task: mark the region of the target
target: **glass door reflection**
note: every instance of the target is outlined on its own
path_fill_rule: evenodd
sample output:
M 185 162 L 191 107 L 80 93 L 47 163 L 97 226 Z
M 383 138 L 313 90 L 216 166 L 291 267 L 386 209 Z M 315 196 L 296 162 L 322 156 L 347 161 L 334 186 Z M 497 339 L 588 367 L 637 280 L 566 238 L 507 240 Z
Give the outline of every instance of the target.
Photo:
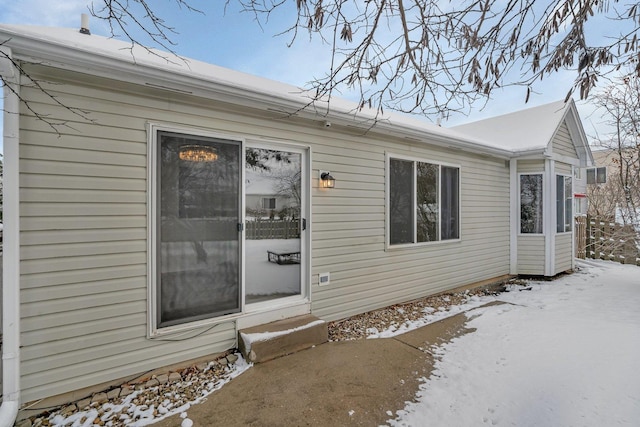
M 301 295 L 301 272 L 302 252 L 301 240 L 302 160 L 302 153 L 262 148 L 248 147 L 246 151 L 245 190 L 245 303 L 250 304 L 286 297 Z

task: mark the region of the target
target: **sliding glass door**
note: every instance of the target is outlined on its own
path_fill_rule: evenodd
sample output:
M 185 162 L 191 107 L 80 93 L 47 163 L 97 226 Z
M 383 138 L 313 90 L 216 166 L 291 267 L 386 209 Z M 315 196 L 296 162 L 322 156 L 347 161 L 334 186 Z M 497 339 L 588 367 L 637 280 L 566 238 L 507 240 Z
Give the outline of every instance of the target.
M 158 134 L 158 172 L 159 182 L 157 208 L 159 235 L 157 251 L 157 268 L 158 328 L 239 312 L 241 308 L 241 286 L 240 273 L 241 235 L 239 231 L 241 199 L 241 142 L 161 131 Z
M 281 149 L 271 146 L 251 146 L 246 149 L 245 162 L 245 296 L 245 303 L 252 304 L 287 297 L 300 296 L 302 291 L 302 270 L 304 259 L 302 236 L 307 223 L 304 217 L 303 204 L 303 164 L 304 152 L 289 148 Z

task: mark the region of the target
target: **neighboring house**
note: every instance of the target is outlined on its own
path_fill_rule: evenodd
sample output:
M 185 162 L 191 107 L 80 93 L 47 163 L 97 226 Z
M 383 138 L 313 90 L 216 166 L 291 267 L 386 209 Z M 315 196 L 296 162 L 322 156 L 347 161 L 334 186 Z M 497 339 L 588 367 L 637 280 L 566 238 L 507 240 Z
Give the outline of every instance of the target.
M 602 218 L 607 218 L 623 224 L 621 210 L 625 207 L 623 185 L 620 179 L 622 165 L 623 174 L 632 190 L 631 195 L 634 199 L 635 206 L 640 206 L 640 193 L 637 188 L 637 170 L 639 166 L 638 157 L 638 150 L 634 148 L 627 148 L 620 151 L 611 148 L 593 149 L 594 167 L 586 169 L 586 182 L 589 205 L 588 211 L 591 216 Z M 630 173 L 626 175 L 627 167 Z
M 3 303 L 5 311 L 3 356 L 5 376 L 20 376 L 5 388 L 5 402 L 20 396 L 20 404 L 87 387 L 95 387 L 152 369 L 234 348 L 241 328 L 309 313 L 328 321 L 427 295 L 518 274 L 550 276 L 573 269 L 572 189 L 574 170 L 591 165 L 592 159 L 574 102 L 558 102 L 451 129 L 434 126 L 406 116 L 377 116 L 338 99 L 328 109 L 304 107 L 310 102 L 302 90 L 280 83 L 165 54 L 153 55 L 116 40 L 65 29 L 0 25 L 1 49 L 47 91 L 47 95 L 18 73 L 9 60 L 0 58 L 0 71 L 13 85 L 5 91 L 5 242 Z M 253 195 L 247 188 L 245 165 L 250 149 L 269 149 L 278 163 L 284 154 L 297 156 L 295 175 L 299 193 L 300 236 L 289 241 L 247 242 L 242 228 Z M 267 264 L 263 243 L 297 249 L 299 263 L 288 265 Z M 260 291 L 271 275 L 287 276 L 287 289 Z M 17 94 L 51 123 L 62 123 L 55 130 L 18 101 Z M 334 188 L 325 188 L 319 177 L 323 171 L 335 178 Z M 252 300 L 245 273 L 254 273 Z
M 245 198 L 246 212 L 248 217 L 259 218 L 264 218 L 285 216 L 289 216 L 293 208 L 298 206 L 297 200 L 287 191 L 288 177 L 283 178 L 268 171 L 257 171 L 250 168 L 245 168 Z
M 576 170 L 592 165 L 593 160 L 579 116 L 572 101 L 564 107 L 562 101 L 454 127 L 453 129 L 512 148 L 516 154 L 511 161 L 511 190 L 520 197 L 518 215 L 520 226 L 513 225 L 511 236 L 512 253 L 518 274 L 550 276 L 574 267 L 575 240 L 573 235 L 574 209 L 574 178 Z

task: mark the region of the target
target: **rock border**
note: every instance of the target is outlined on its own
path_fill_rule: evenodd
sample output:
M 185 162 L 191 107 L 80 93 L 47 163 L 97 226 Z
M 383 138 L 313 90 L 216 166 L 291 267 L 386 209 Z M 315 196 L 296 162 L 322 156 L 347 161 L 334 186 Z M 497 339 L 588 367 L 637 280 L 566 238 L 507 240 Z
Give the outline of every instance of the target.
M 16 423 L 16 427 L 46 427 L 57 424 L 53 421 L 61 418 L 66 419 L 77 414 L 83 426 L 93 416 L 93 426 L 123 426 L 146 417 L 157 417 L 188 404 L 214 390 L 231 372 L 239 357 L 235 352 L 218 357 L 208 362 L 199 363 L 177 371 L 140 377 L 134 380 L 110 389 L 94 393 L 90 396 L 22 420 Z

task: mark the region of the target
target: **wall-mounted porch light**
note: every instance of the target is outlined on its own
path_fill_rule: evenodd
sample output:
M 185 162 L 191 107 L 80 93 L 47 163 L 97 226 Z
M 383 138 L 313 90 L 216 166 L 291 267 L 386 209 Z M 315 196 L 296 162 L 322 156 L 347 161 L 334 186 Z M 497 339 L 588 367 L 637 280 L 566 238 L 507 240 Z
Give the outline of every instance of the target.
M 184 161 L 201 162 L 212 162 L 218 159 L 218 155 L 215 148 L 205 145 L 185 145 L 180 147 L 179 154 L 179 158 Z
M 325 171 L 321 171 L 320 174 L 320 184 L 322 188 L 334 188 L 335 186 L 335 180 L 330 173 L 331 172 Z

